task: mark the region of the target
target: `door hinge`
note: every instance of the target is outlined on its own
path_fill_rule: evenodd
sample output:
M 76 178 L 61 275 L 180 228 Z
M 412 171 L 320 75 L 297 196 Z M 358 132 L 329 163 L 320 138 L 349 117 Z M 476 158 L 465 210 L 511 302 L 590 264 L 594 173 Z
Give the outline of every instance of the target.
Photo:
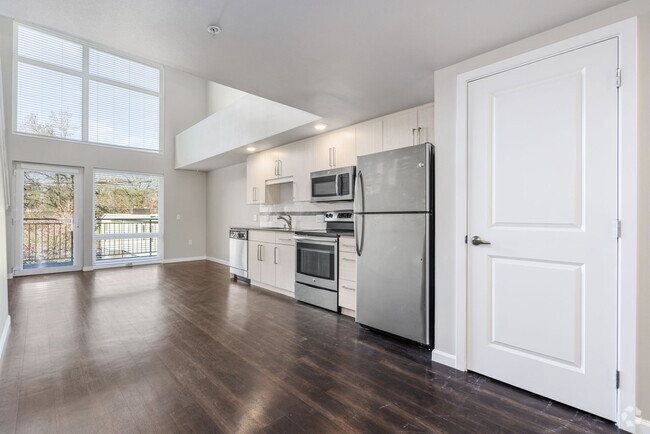
M 616 389 L 619 389 L 620 387 L 620 371 L 617 370 L 616 373 Z
M 617 220 L 616 223 L 616 236 L 617 238 L 621 238 L 622 230 L 622 225 L 620 220 Z
M 616 84 L 617 88 L 620 88 L 621 86 L 621 81 L 622 83 L 621 76 L 621 69 L 619 68 L 617 68 L 616 75 Z
M 466 245 L 468 242 L 468 235 L 466 235 L 464 240 Z

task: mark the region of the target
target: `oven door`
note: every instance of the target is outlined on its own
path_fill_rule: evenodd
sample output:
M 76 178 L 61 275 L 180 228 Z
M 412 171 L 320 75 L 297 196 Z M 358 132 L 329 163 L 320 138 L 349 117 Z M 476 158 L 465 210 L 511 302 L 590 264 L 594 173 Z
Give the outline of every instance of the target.
M 333 291 L 337 291 L 338 270 L 338 250 L 337 245 L 338 241 L 336 238 L 307 236 L 303 236 L 295 235 L 296 245 L 296 282 Z

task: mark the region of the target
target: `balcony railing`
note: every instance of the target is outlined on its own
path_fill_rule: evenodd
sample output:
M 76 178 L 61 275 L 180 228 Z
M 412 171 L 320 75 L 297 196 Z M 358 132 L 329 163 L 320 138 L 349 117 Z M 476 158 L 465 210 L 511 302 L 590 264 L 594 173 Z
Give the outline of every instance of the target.
M 26 268 L 32 268 L 42 266 L 59 266 L 72 265 L 73 261 L 73 220 L 70 218 L 23 218 L 23 266 Z
M 74 240 L 73 235 L 73 218 L 23 218 L 23 268 L 55 267 L 73 265 L 74 260 L 73 253 Z M 158 239 L 156 235 L 149 237 L 138 237 L 138 234 L 158 234 L 158 218 L 146 218 L 96 219 L 95 234 L 122 234 L 119 237 L 95 240 L 96 259 L 101 260 L 156 257 L 158 253 Z
M 110 218 L 96 219 L 95 234 L 109 235 L 112 234 L 121 234 L 122 236 L 115 238 L 104 238 L 95 240 L 96 258 L 98 261 L 109 260 L 115 260 L 133 258 L 144 258 L 157 256 L 158 252 L 157 246 L 158 242 L 157 236 L 145 237 L 136 237 L 140 234 L 156 234 L 158 231 L 158 218 L 146 217 L 148 218 Z

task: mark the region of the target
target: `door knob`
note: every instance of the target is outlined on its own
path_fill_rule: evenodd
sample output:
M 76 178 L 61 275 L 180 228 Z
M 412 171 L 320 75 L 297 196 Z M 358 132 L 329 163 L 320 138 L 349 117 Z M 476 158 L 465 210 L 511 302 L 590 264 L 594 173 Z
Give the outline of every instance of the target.
M 476 246 L 481 245 L 491 245 L 491 242 L 486 241 L 482 240 L 479 236 L 473 236 L 471 240 L 472 244 Z

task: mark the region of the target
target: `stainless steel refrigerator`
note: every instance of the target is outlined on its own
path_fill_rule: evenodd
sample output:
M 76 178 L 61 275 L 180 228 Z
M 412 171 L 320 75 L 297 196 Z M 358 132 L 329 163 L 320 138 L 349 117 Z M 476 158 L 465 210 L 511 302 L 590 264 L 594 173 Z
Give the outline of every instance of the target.
M 433 144 L 428 143 L 419 145 L 358 157 L 355 199 L 355 237 L 357 252 L 357 302 L 356 321 L 362 325 L 392 334 L 429 347 L 433 347 L 433 290 L 434 178 L 433 173 L 434 153 Z

